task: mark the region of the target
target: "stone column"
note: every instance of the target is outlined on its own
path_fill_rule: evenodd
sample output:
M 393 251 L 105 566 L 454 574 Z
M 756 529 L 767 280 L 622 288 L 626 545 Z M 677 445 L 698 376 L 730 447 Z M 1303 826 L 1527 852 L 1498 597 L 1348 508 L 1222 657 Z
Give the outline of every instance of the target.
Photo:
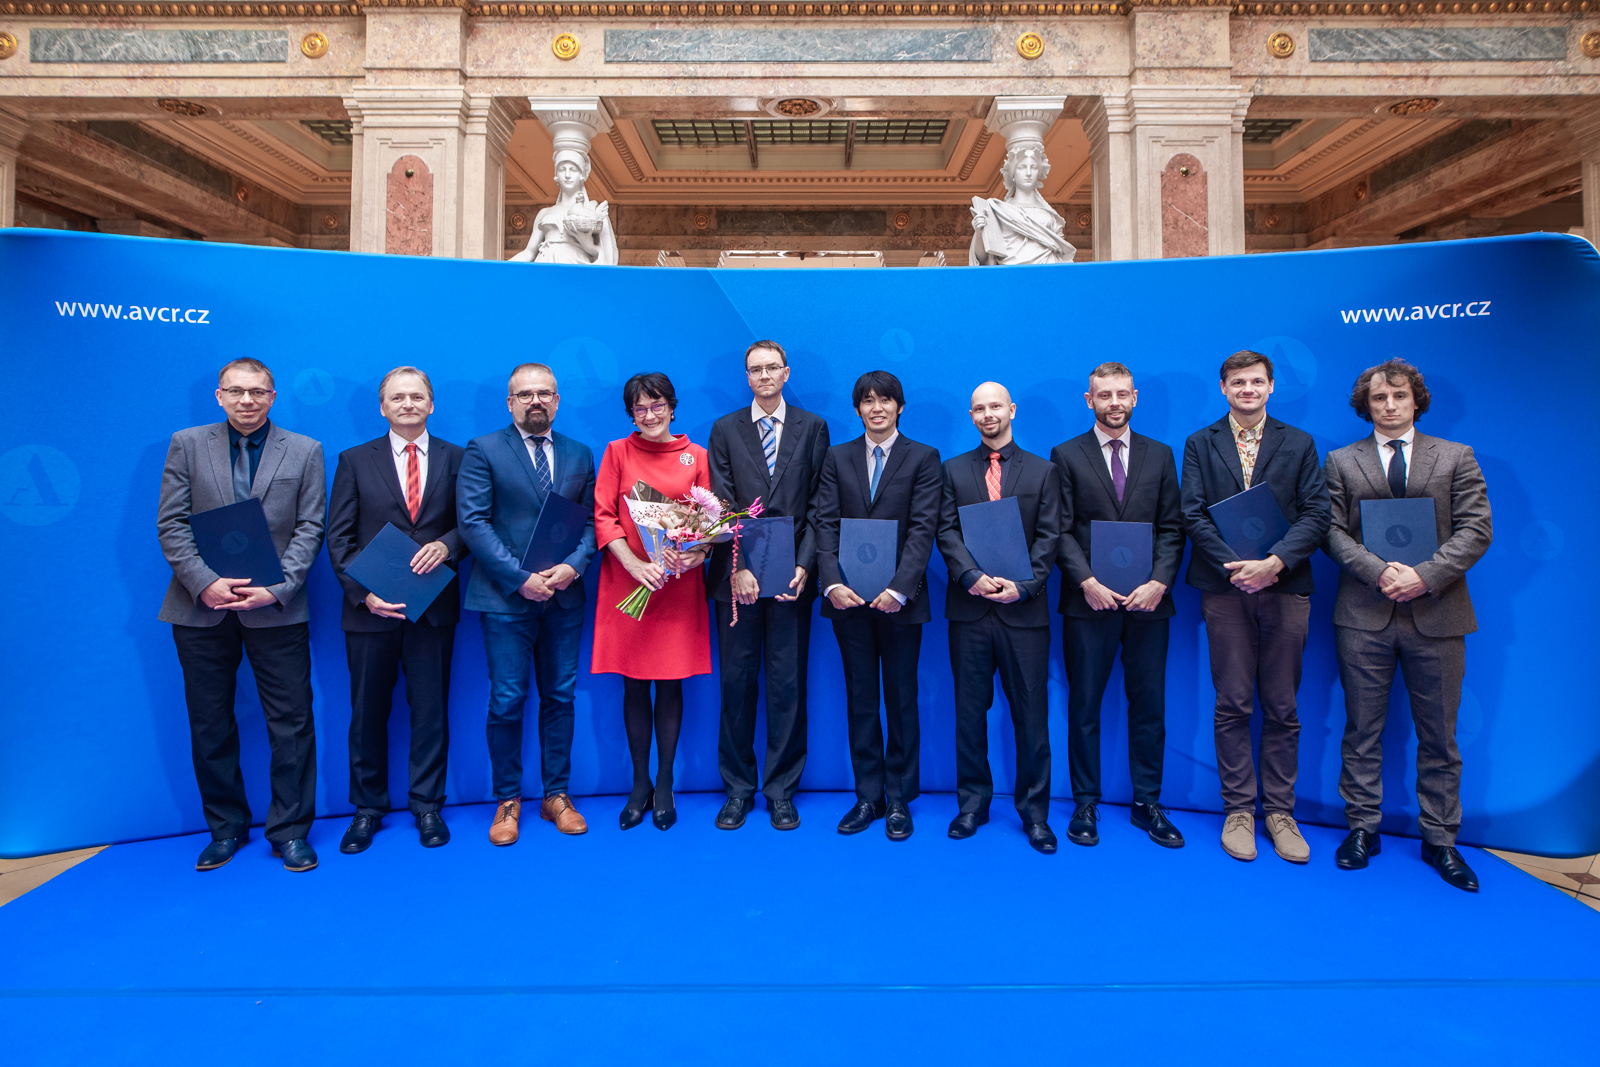
M 16 176 L 20 144 L 27 130 L 27 120 L 21 115 L 7 108 L 0 108 L 0 227 L 10 227 L 15 225 Z
M 598 96 L 592 97 L 529 97 L 529 103 L 534 113 L 545 126 L 552 137 L 552 155 L 565 150 L 577 152 L 589 160 L 591 142 L 596 134 L 608 132 L 615 124 Z

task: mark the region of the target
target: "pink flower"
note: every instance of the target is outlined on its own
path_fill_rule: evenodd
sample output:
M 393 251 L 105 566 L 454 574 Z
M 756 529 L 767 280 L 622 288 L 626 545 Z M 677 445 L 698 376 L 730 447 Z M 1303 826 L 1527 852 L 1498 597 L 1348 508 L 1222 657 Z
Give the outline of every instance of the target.
M 762 513 L 764 509 L 761 503 L 761 498 L 758 497 L 753 501 L 748 510 L 749 517 L 757 517 Z
M 698 485 L 690 486 L 689 498 L 700 510 L 710 522 L 716 522 L 723 515 L 723 504 L 711 491 Z

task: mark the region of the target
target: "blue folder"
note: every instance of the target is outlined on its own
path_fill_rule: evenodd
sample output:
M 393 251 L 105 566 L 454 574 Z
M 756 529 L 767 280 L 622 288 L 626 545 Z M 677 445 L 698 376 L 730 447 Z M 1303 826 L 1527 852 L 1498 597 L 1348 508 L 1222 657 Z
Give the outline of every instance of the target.
M 796 591 L 790 587 L 795 577 L 796 560 L 795 555 L 794 520 L 790 515 L 765 518 L 743 519 L 738 537 L 740 567 L 751 570 L 760 585 L 759 596 L 764 598 L 782 595 L 793 595 Z
M 404 604 L 403 613 L 408 620 L 416 622 L 455 576 L 455 572 L 442 563 L 429 573 L 417 574 L 411 569 L 411 560 L 421 546 L 392 524 L 387 523 L 346 568 L 346 573 L 369 591 L 390 604 Z
M 1431 497 L 1393 499 L 1373 499 L 1361 501 L 1362 540 L 1365 547 L 1383 560 L 1413 566 L 1430 560 L 1438 549 L 1435 505 Z
M 1261 560 L 1268 554 L 1271 547 L 1283 538 L 1291 527 L 1266 482 L 1260 482 L 1249 489 L 1211 505 L 1207 509 L 1225 542 L 1244 560 Z
M 237 503 L 190 515 L 190 526 L 201 559 L 220 577 L 249 579 L 253 586 L 264 587 L 282 584 L 285 579 L 260 498 L 251 497 Z
M 838 559 L 843 583 L 869 604 L 890 586 L 897 568 L 898 520 L 841 518 Z
M 547 495 L 521 560 L 522 568 L 530 572 L 540 572 L 565 561 L 577 547 L 582 538 L 590 518 L 590 513 L 585 507 L 564 497 L 552 489 Z
M 1003 497 L 998 500 L 982 502 L 959 507 L 958 511 L 964 544 L 984 574 L 1017 582 L 1031 580 L 1033 576 L 1028 543 L 1024 532 L 1019 505 L 1015 497 Z
M 1118 594 L 1127 595 L 1151 579 L 1153 571 L 1153 525 L 1149 523 L 1092 520 L 1090 534 L 1090 561 L 1092 574 L 1098 581 Z

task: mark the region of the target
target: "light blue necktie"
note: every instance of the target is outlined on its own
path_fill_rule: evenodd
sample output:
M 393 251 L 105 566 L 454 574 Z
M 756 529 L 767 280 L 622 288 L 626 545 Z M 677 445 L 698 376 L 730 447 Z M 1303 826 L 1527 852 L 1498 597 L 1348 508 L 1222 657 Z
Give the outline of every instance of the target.
M 528 439 L 533 445 L 534 466 L 539 487 L 542 493 L 548 494 L 552 485 L 552 475 L 543 445 L 549 439 L 543 436 L 533 436 Z
M 758 419 L 758 425 L 769 476 L 775 472 L 777 449 L 775 430 L 775 420 L 770 417 Z
M 874 464 L 870 485 L 870 499 L 875 501 L 884 464 L 884 453 L 881 445 L 876 445 L 873 450 Z

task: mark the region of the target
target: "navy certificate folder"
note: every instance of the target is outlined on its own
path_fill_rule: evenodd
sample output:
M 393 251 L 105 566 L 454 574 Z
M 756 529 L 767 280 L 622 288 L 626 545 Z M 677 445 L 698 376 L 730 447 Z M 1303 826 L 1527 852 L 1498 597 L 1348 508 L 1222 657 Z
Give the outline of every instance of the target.
M 794 579 L 796 564 L 795 553 L 794 520 L 790 515 L 769 518 L 743 519 L 738 537 L 740 558 L 739 565 L 752 571 L 760 586 L 759 596 L 763 598 L 796 593 L 790 586 Z
M 895 574 L 899 522 L 895 520 L 881 520 L 841 518 L 838 559 L 843 583 L 869 604 L 888 587 Z
M 1019 505 L 1013 496 L 958 507 L 964 544 L 984 574 L 1017 582 L 1030 580 L 1033 576 L 1028 544 L 1024 532 Z
M 566 560 L 581 541 L 590 517 L 587 509 L 552 490 L 547 494 L 521 562 L 522 568 L 531 572 L 544 571 Z
M 1362 540 L 1365 547 L 1383 560 L 1413 566 L 1430 560 L 1438 549 L 1435 506 L 1432 497 L 1394 499 L 1373 499 L 1361 501 Z
M 1099 582 L 1124 597 L 1151 579 L 1153 571 L 1153 525 L 1149 523 L 1091 520 L 1090 562 L 1093 575 Z
M 456 575 L 443 562 L 427 574 L 416 574 L 411 567 L 411 561 L 421 546 L 391 523 L 387 523 L 345 569 L 348 575 L 378 597 L 391 604 L 404 604 L 403 615 L 414 624 Z
M 191 515 L 190 524 L 196 547 L 203 561 L 220 577 L 249 579 L 253 586 L 264 587 L 282 584 L 285 579 L 260 498 L 251 497 L 234 504 Z
M 1260 482 L 1249 489 L 1211 505 L 1207 509 L 1225 542 L 1244 560 L 1261 560 L 1269 553 L 1269 549 L 1287 533 L 1290 527 L 1267 483 Z

